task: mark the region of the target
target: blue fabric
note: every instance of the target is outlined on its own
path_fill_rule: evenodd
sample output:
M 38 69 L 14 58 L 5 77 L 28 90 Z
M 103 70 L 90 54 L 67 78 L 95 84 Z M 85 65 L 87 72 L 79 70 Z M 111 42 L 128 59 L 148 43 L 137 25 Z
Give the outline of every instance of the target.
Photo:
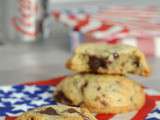
M 52 105 L 57 103 L 53 100 L 53 96 L 52 96 L 54 91 L 54 87 L 50 86 L 46 86 L 28 85 L 16 85 L 14 86 L 1 86 L 0 89 L 0 116 L 12 115 L 15 116 L 21 114 L 21 113 L 37 107 L 47 105 Z

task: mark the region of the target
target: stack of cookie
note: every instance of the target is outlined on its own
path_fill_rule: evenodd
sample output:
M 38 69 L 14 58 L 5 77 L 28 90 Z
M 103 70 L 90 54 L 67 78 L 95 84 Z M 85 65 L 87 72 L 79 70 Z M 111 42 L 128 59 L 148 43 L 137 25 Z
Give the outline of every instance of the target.
M 100 43 L 99 44 L 95 43 L 90 43 L 86 44 L 83 44 L 75 50 L 75 52 L 71 58 L 67 62 L 66 67 L 78 73 L 68 77 L 60 83 L 57 87 L 54 97 L 58 102 L 69 105 L 74 106 L 86 107 L 89 111 L 99 113 L 117 113 L 133 111 L 140 109 L 144 105 L 145 101 L 145 94 L 142 86 L 136 82 L 127 78 L 129 74 L 134 74 L 143 76 L 147 76 L 151 73 L 145 58 L 142 52 L 136 48 L 132 46 L 126 45 L 108 45 Z
M 85 44 L 77 48 L 74 55 L 68 60 L 67 64 L 67 68 L 77 72 L 77 73 L 64 79 L 57 87 L 56 91 L 54 95 L 55 100 L 66 105 L 56 105 L 46 106 L 32 110 L 23 114 L 15 120 L 77 120 L 97 120 L 90 112 L 99 113 L 116 113 L 127 112 L 137 110 L 141 108 L 145 102 L 145 94 L 143 89 L 141 85 L 132 80 L 129 80 L 127 77 L 128 74 L 136 74 L 144 76 L 149 76 L 150 70 L 147 64 L 143 53 L 136 48 L 131 46 L 125 45 L 120 45 L 112 46 L 104 44 Z

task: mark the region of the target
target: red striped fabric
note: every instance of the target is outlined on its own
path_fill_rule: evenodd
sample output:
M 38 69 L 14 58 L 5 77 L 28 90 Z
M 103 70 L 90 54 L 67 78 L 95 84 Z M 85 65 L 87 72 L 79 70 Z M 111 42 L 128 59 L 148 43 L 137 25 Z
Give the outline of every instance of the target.
M 159 28 L 160 24 L 156 23 L 149 22 L 153 16 L 153 18 L 156 17 L 158 12 L 157 9 L 151 9 L 151 12 L 149 7 L 143 9 L 139 9 L 131 8 L 133 9 L 128 11 L 126 8 L 128 8 L 123 6 L 121 7 L 112 7 L 105 11 L 102 10 L 101 13 L 99 13 L 92 15 L 93 14 L 88 15 L 84 12 L 83 14 L 87 16 L 87 17 L 82 20 L 79 20 L 79 14 L 75 14 L 76 18 L 77 19 L 70 17 L 71 18 L 67 18 L 72 21 L 74 20 L 77 24 L 70 26 L 74 30 L 82 32 L 84 37 L 80 37 L 79 39 L 84 38 L 86 38 L 82 41 L 87 42 L 106 42 L 111 44 L 122 43 L 123 40 L 127 39 L 127 42 L 124 42 L 132 45 L 132 44 L 137 46 L 143 51 L 146 56 L 149 56 L 160 57 L 160 54 L 156 52 L 159 51 L 157 46 L 160 46 L 160 44 L 158 45 L 154 45 L 156 44 L 155 39 L 160 37 Z M 109 36 L 105 37 L 105 35 L 104 34 L 104 38 L 99 39 L 92 35 L 92 33 L 97 32 L 102 32 L 103 35 L 103 31 L 104 32 L 117 25 L 121 26 L 125 28 L 123 30 Z M 90 24 L 93 20 L 95 20 L 102 23 L 102 25 L 93 27 L 88 31 L 86 33 L 81 31 L 83 28 Z M 122 19 L 122 22 L 117 19 L 115 20 L 117 21 L 111 20 L 115 17 L 117 17 L 117 15 L 123 15 L 125 19 L 132 17 L 126 22 L 125 23 Z M 56 17 L 64 14 L 64 13 L 59 11 L 58 15 L 54 13 L 53 16 Z M 131 13 L 141 13 L 141 15 L 139 14 L 135 14 L 135 16 L 131 16 Z M 130 40 L 127 38 L 136 39 L 134 43 L 133 40 L 128 41 Z M 144 17 L 148 17 L 146 18 L 144 22 Z M 74 42 L 74 40 L 71 41 Z M 74 48 L 77 46 L 73 47 Z

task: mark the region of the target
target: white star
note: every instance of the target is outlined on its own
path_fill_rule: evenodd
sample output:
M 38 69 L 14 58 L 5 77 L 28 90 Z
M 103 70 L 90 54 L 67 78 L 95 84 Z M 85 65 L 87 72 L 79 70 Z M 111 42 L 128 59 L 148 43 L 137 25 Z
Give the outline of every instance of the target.
M 0 97 L 4 97 L 4 94 L 0 94 Z
M 31 104 L 39 106 L 43 105 L 48 104 L 48 102 L 41 100 L 37 100 L 39 101 L 31 101 L 31 103 L 29 104 Z
M 55 87 L 51 87 L 50 86 L 49 91 L 54 91 L 55 89 Z
M 8 92 L 12 91 L 12 93 L 15 89 L 10 86 L 1 86 L 0 89 L 0 91 L 7 92 Z
M 39 96 L 46 99 L 48 98 L 52 98 L 52 94 L 47 92 L 45 92 L 38 95 Z
M 0 99 L 4 102 L 8 102 L 12 104 L 16 103 L 17 102 L 22 100 L 18 98 L 2 98 Z
M 14 105 L 12 111 L 20 110 L 25 111 L 29 111 L 27 110 L 31 109 L 35 107 L 24 104 L 22 104 L 20 105 L 19 103 L 18 105 Z
M 28 97 L 28 96 L 22 93 L 15 93 L 11 94 L 11 97 L 20 98 L 24 98 Z
M 5 107 L 5 105 L 1 103 L 0 102 L 0 107 Z
M 32 86 L 25 86 L 23 90 L 23 92 L 28 92 L 32 94 L 34 94 L 36 91 L 41 90 L 39 88 L 34 85 Z
M 160 114 L 158 113 L 150 113 L 147 117 L 147 119 L 151 118 L 155 118 L 160 119 Z

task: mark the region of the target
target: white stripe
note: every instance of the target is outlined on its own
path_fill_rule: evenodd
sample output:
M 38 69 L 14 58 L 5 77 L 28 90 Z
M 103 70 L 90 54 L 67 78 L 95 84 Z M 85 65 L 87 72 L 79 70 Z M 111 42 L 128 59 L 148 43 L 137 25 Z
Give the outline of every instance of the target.
M 151 96 L 156 95 L 160 95 L 160 91 L 152 89 L 145 89 L 145 92 L 149 95 L 153 95 Z
M 63 14 L 61 15 L 60 16 L 60 21 L 65 24 L 69 26 L 70 27 L 72 27 L 76 25 L 76 20 L 73 20 L 68 17 L 68 15 Z
M 110 28 L 105 31 L 99 31 L 93 32 L 93 36 L 98 39 L 101 39 L 108 38 L 115 34 L 121 32 L 119 31 L 123 30 L 123 27 L 121 26 L 114 26 Z
M 122 43 L 134 46 L 138 46 L 137 39 L 135 38 L 125 38 L 121 40 L 121 44 Z
M 90 31 L 91 30 L 95 29 L 101 26 L 102 24 L 102 22 L 95 20 L 90 20 L 90 22 L 88 24 L 81 28 L 81 32 L 85 33 Z
M 130 120 L 136 115 L 137 111 L 133 111 L 135 112 L 124 113 L 116 115 L 112 118 L 109 120 Z
M 78 20 L 82 20 L 86 19 L 86 14 L 79 14 L 79 13 L 76 15 Z
M 154 40 L 155 46 L 155 55 L 156 57 L 160 57 L 160 37 L 156 37 Z

